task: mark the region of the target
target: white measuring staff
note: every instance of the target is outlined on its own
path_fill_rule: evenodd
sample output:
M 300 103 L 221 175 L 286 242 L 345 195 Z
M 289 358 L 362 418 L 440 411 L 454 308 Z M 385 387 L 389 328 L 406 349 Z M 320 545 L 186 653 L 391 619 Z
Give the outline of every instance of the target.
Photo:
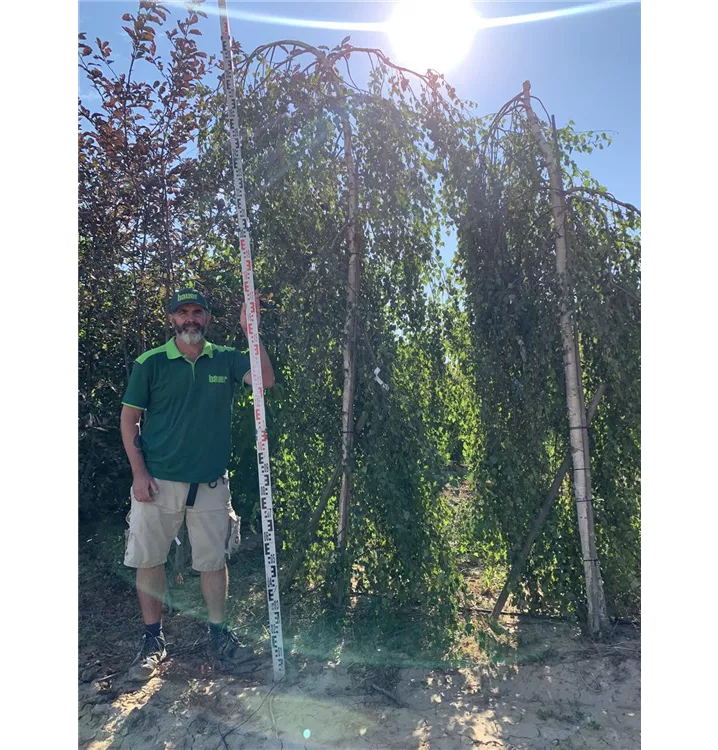
M 262 376 L 254 290 L 252 260 L 241 154 L 240 134 L 235 83 L 235 72 L 232 54 L 232 43 L 225 0 L 218 0 L 224 69 L 224 86 L 230 125 L 231 152 L 234 177 L 235 199 L 239 220 L 238 229 L 247 320 L 255 419 L 260 498 L 267 597 L 269 614 L 271 646 L 275 681 L 281 679 L 285 672 L 277 559 L 275 541 L 270 472 Z

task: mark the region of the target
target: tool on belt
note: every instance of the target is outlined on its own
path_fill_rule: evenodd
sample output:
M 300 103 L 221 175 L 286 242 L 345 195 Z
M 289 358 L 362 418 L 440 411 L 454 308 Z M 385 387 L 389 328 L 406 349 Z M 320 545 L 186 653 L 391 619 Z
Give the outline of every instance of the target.
M 228 558 L 239 549 L 241 542 L 241 519 L 230 508 L 229 519 L 229 524 L 225 552 Z M 190 483 L 189 489 L 186 501 L 186 507 L 194 507 L 199 485 L 201 483 Z M 223 476 L 208 484 L 210 489 L 215 489 L 220 479 L 224 485 L 228 480 Z M 177 545 L 181 544 L 179 537 L 175 537 L 175 541 Z

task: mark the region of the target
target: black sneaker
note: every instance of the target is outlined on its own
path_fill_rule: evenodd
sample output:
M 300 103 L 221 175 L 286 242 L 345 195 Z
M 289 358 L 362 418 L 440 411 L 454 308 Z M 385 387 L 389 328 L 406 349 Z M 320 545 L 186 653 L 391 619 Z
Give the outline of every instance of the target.
M 234 633 L 228 628 L 223 628 L 215 632 L 210 629 L 210 634 L 208 651 L 210 655 L 222 661 L 232 662 L 237 664 L 251 660 L 256 657 L 252 648 L 241 644 Z
M 129 670 L 129 678 L 132 680 L 143 681 L 148 680 L 156 674 L 159 665 L 166 657 L 165 641 L 163 636 L 156 637 L 146 631 L 143 635 L 141 648 L 135 659 L 132 663 Z

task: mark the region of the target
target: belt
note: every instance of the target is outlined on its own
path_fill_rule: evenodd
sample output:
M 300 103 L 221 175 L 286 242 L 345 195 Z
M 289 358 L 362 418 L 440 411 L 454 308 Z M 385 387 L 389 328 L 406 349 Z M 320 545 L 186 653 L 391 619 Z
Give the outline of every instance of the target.
M 186 502 L 186 507 L 192 507 L 194 506 L 197 493 L 198 489 L 200 483 L 190 483 L 189 491 Z M 212 482 L 208 483 L 210 488 L 213 489 L 217 486 L 218 482 L 221 480 L 224 485 L 226 477 L 222 476 Z
M 190 485 L 189 492 L 187 498 L 186 505 L 189 507 L 195 506 L 194 505 L 198 489 L 199 483 L 191 483 Z

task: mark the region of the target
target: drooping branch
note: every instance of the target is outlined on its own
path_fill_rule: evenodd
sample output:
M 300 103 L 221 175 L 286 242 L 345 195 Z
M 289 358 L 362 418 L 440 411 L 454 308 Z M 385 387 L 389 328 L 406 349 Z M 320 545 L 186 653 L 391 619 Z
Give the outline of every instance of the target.
M 401 75 L 406 82 L 406 87 L 416 99 L 407 77 L 412 77 L 424 84 L 427 88 L 437 95 L 439 81 L 444 79 L 436 73 L 428 70 L 426 75 L 412 69 L 396 64 L 378 48 L 358 47 L 349 44 L 345 44 L 331 51 L 326 52 L 312 45 L 302 41 L 293 39 L 285 39 L 261 45 L 246 56 L 241 65 L 246 75 L 253 61 L 269 52 L 274 52 L 278 47 L 287 53 L 287 57 L 272 67 L 270 74 L 284 67 L 300 56 L 308 53 L 315 58 L 303 71 L 305 75 L 315 66 L 319 67 L 330 73 L 337 82 L 341 79 L 335 65 L 342 60 L 347 63 L 353 53 L 365 53 L 372 62 L 372 56 L 377 58 L 385 66 Z M 453 89 L 447 87 L 449 94 L 453 97 Z M 355 82 L 354 87 L 359 90 Z
M 284 575 L 280 588 L 280 593 L 286 593 L 290 588 L 296 576 L 298 570 L 306 554 L 307 548 L 319 525 L 322 516 L 342 472 L 345 463 L 343 457 L 337 464 L 331 478 L 323 491 L 319 501 L 300 541 L 297 552 Z M 364 410 L 357 423 L 356 430 L 357 435 L 361 434 L 366 423 L 368 415 Z
M 576 186 L 565 190 L 566 195 L 570 195 L 576 193 L 587 193 L 604 199 L 609 202 L 623 207 L 641 216 L 641 211 L 634 205 L 620 200 L 608 192 L 582 186 Z

